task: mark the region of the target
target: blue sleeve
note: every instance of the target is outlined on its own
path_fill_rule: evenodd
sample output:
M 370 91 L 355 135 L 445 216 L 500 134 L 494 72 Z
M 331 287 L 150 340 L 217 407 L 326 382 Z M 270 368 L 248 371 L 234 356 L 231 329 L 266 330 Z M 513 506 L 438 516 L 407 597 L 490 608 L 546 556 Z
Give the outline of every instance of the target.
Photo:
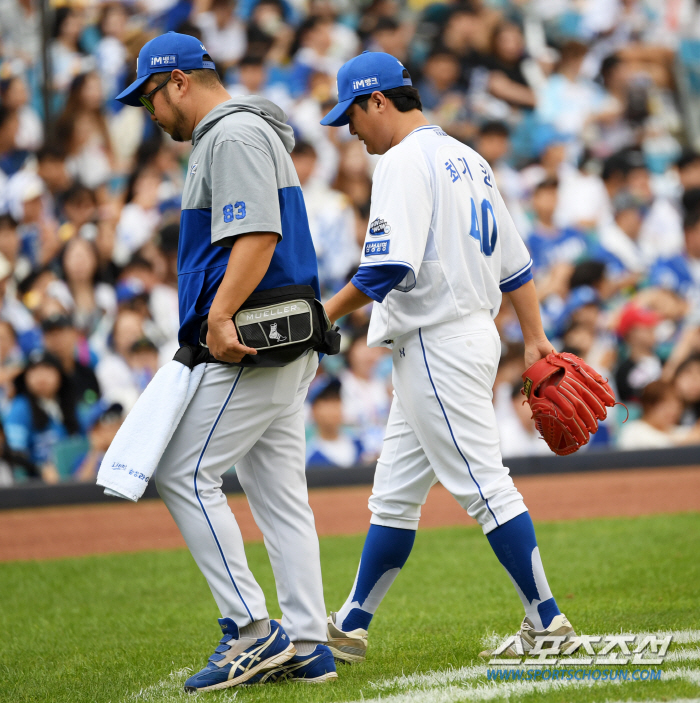
M 500 282 L 500 290 L 504 293 L 508 293 L 516 290 L 528 282 L 533 279 L 532 268 L 532 259 L 525 267 L 508 278 Z
M 382 302 L 388 293 L 400 283 L 412 269 L 410 267 L 400 264 L 387 264 L 383 265 L 371 266 L 361 266 L 351 281 L 355 287 L 369 297 L 377 302 Z

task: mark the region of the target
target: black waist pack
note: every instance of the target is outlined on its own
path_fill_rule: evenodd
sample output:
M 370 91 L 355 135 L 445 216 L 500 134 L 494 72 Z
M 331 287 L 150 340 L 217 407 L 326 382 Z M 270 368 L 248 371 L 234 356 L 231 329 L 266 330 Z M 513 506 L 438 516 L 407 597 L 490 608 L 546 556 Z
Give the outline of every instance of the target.
M 292 285 L 253 293 L 235 314 L 233 320 L 240 343 L 258 350 L 257 355 L 247 355 L 239 362 L 229 365 L 247 367 L 280 367 L 291 363 L 310 350 L 331 355 L 338 354 L 340 346 L 340 335 L 337 326 L 332 326 L 320 301 L 316 300 L 313 288 L 307 285 Z M 200 346 L 205 348 L 209 321 L 204 321 L 200 331 Z M 207 349 L 208 361 L 217 362 Z

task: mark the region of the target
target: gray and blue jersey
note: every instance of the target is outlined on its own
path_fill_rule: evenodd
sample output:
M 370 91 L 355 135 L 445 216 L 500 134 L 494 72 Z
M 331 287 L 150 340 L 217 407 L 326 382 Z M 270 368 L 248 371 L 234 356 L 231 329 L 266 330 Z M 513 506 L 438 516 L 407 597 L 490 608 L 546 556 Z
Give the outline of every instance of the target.
M 225 272 L 233 243 L 238 235 L 253 232 L 274 232 L 281 235 L 268 269 L 256 291 L 291 285 L 311 285 L 320 299 L 316 256 L 309 229 L 306 210 L 298 178 L 289 153 L 294 145 L 293 132 L 283 111 L 272 102 L 257 96 L 229 100 L 214 108 L 195 128 L 192 140 L 194 147 L 190 157 L 183 196 L 178 253 L 179 344 L 198 344 L 200 325 L 205 319 Z

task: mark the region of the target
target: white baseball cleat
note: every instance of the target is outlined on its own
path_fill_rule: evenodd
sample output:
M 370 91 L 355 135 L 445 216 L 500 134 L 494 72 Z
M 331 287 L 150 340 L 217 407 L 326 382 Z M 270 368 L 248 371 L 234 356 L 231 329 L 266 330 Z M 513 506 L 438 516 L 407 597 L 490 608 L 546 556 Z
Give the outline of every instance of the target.
M 562 612 L 553 619 L 548 627 L 541 631 L 535 630 L 532 622 L 529 618 L 525 617 L 521 624 L 521 627 L 516 636 L 520 641 L 522 648 L 522 653 L 527 653 L 536 646 L 535 636 L 564 636 L 566 637 L 561 646 L 561 653 L 566 654 L 570 646 L 567 644 L 572 638 L 576 637 L 576 633 L 568 620 L 564 614 Z M 515 645 L 511 645 L 497 656 L 514 658 L 523 655 L 516 651 Z M 483 658 L 492 658 L 494 650 L 484 650 L 478 655 Z
M 337 613 L 332 612 L 328 618 L 328 624 L 327 628 L 328 636 L 327 646 L 331 651 L 335 660 L 347 663 L 360 663 L 365 660 L 368 644 L 368 632 L 360 628 L 347 632 L 338 628 L 335 623 L 335 617 Z

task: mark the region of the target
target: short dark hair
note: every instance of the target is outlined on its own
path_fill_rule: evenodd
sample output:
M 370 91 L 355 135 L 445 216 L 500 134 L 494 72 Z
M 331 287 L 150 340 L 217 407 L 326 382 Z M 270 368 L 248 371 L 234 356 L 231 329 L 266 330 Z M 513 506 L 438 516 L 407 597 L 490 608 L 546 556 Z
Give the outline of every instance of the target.
M 683 227 L 685 231 L 693 229 L 700 223 L 700 209 L 696 208 L 687 212 L 684 217 L 683 222 Z
M 9 214 L 5 213 L 6 214 L 0 214 L 0 229 L 16 229 L 18 225 L 17 221 Z
M 301 139 L 295 141 L 294 147 L 292 151 L 292 156 L 297 155 L 310 155 L 316 157 L 317 153 L 314 147 L 310 142 Z
M 588 260 L 577 263 L 570 277 L 569 286 L 571 290 L 582 286 L 594 286 L 602 281 L 606 274 L 606 264 L 598 260 Z
M 399 112 L 407 112 L 415 109 L 422 111 L 422 104 L 418 90 L 414 87 L 409 85 L 380 91 L 388 100 L 390 100 Z M 366 112 L 368 108 L 367 104 L 372 94 L 366 94 L 356 97 L 352 104 L 358 104 Z M 403 78 L 410 78 L 408 71 L 404 68 L 403 73 Z
M 240 68 L 246 66 L 264 66 L 264 61 L 262 56 L 254 54 L 247 54 L 239 61 L 238 66 Z
M 2 127 L 15 115 L 16 111 L 9 108 L 1 103 L 0 104 L 0 127 Z
M 491 135 L 495 136 L 499 136 L 507 138 L 510 136 L 510 131 L 507 125 L 501 121 L 488 121 L 481 126 L 479 130 L 479 136 L 487 136 Z
M 534 193 L 537 193 L 542 190 L 548 189 L 552 189 L 556 190 L 559 186 L 559 181 L 555 178 L 551 177 L 545 179 L 536 185 L 534 189 Z

